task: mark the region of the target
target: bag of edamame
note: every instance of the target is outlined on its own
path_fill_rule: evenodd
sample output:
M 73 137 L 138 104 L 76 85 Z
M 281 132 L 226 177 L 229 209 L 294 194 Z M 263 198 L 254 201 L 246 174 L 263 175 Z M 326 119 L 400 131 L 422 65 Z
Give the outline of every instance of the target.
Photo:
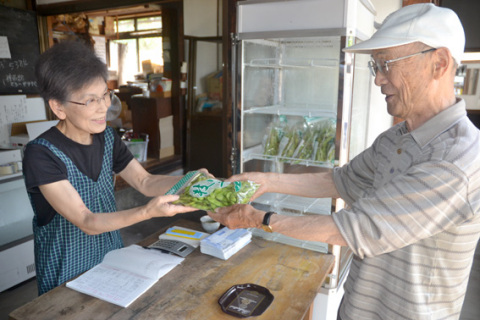
M 249 202 L 251 197 L 255 193 L 259 186 L 258 184 L 251 181 L 244 181 L 226 182 L 222 180 L 208 177 L 202 173 L 197 171 L 193 171 L 188 173 L 173 187 L 165 194 L 177 194 L 181 197 L 172 203 L 176 204 L 180 204 L 208 211 L 212 211 L 220 207 L 229 206 L 235 204 L 244 204 Z

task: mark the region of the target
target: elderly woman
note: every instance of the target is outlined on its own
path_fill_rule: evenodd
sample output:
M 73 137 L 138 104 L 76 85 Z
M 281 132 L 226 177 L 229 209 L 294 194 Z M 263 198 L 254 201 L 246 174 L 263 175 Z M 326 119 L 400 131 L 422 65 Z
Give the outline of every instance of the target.
M 23 163 L 25 182 L 34 212 L 33 225 L 35 245 L 35 260 L 39 295 L 46 292 L 100 263 L 107 252 L 124 246 L 118 229 L 155 217 L 173 216 L 178 213 L 192 211 L 197 209 L 169 204 L 179 196 L 163 194 L 182 177 L 149 174 L 132 155 L 112 128 L 107 126 L 106 115 L 112 100 L 112 92 L 107 89 L 107 67 L 96 55 L 92 49 L 79 42 L 63 42 L 55 45 L 40 56 L 36 69 L 39 90 L 46 103 L 59 120 L 58 124 L 47 131 L 26 146 Z M 122 211 L 116 211 L 113 173 L 119 175 L 134 188 L 146 196 L 153 197 L 146 205 Z

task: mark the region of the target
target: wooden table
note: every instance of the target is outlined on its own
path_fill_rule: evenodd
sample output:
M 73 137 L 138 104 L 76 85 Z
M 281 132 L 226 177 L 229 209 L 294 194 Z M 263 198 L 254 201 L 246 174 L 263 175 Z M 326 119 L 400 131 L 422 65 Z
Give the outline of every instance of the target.
M 227 289 L 236 284 L 252 283 L 268 288 L 274 297 L 273 302 L 263 314 L 252 319 L 303 319 L 332 266 L 335 260 L 333 256 L 253 237 L 252 242 L 226 261 L 202 254 L 198 248 L 179 265 L 162 278 L 151 288 L 128 307 L 124 308 L 114 305 L 67 288 L 63 285 L 58 287 L 10 313 L 10 319 L 49 319 L 80 319 L 143 319 L 184 320 L 239 319 L 223 313 L 217 301 Z M 201 230 L 200 224 L 192 221 L 180 220 L 173 225 Z M 139 245 L 148 245 L 158 238 L 158 234 L 165 232 L 166 228 L 140 242 Z

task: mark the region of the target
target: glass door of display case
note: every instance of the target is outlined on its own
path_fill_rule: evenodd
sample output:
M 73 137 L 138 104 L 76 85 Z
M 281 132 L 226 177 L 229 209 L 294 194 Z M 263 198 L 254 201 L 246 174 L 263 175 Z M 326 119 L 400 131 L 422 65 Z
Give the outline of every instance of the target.
M 342 49 L 366 37 L 360 32 L 358 26 L 361 20 L 373 30 L 373 15 L 368 4 L 358 0 L 332 1 L 332 7 L 326 10 L 326 2 L 301 0 L 297 1 L 246 1 L 238 4 L 238 33 L 233 36 L 233 76 L 234 124 L 232 159 L 234 173 L 255 171 L 287 173 L 308 173 L 331 171 L 337 166 L 341 166 L 366 147 L 367 124 L 370 87 L 372 80 L 367 68 L 367 62 L 359 59 L 361 63 L 356 65 L 353 54 L 344 53 Z M 271 193 L 262 195 L 253 202 L 253 206 L 266 211 L 273 211 L 283 215 L 331 215 L 345 206 L 343 200 L 327 198 L 319 199 Z M 351 254 L 347 247 L 334 246 L 319 242 L 299 240 L 276 233 L 268 233 L 258 229 L 252 229 L 253 234 L 266 239 L 325 253 L 332 253 L 337 257 L 334 269 L 323 287 L 334 289 L 348 270 Z M 269 13 L 275 5 L 275 15 Z M 303 16 L 303 20 L 294 17 Z
M 341 44 L 342 40 L 340 36 L 328 36 L 324 37 L 298 37 L 258 39 L 244 39 L 241 43 L 241 79 L 240 146 L 239 170 L 291 173 L 315 172 L 329 170 L 339 163 L 342 151 L 347 149 L 341 146 L 342 140 L 342 122 L 348 129 L 348 121 L 342 121 L 344 94 L 339 94 L 339 88 L 344 86 L 340 79 L 345 78 L 341 73 Z M 283 214 L 305 215 L 314 214 L 332 214 L 332 199 L 317 199 L 277 194 L 265 194 L 255 200 L 254 205 L 265 210 L 271 210 Z M 328 244 L 317 242 L 301 241 L 275 233 L 269 234 L 259 230 L 254 230 L 259 236 L 323 252 L 328 252 Z

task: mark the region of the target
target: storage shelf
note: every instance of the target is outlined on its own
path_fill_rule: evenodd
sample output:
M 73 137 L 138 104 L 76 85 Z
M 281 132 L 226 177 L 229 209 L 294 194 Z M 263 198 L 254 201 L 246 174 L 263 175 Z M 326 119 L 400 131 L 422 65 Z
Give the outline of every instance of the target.
M 271 59 L 265 58 L 267 59 L 253 59 L 248 62 L 244 63 L 244 67 L 261 68 L 279 68 L 277 69 L 286 68 L 325 68 L 329 69 L 334 68 L 338 68 L 339 66 L 338 60 L 334 59 L 306 59 L 290 58 L 281 60 L 279 59 L 269 58 Z
M 314 251 L 322 253 L 328 253 L 328 243 L 300 240 L 290 237 L 277 233 L 268 233 L 262 230 L 253 228 L 250 230 L 254 236 L 260 237 L 266 240 L 271 241 L 277 242 L 297 247 L 303 248 Z
M 244 114 L 270 114 L 275 115 L 298 116 L 321 117 L 331 119 L 336 119 L 336 105 L 330 104 L 309 104 L 298 104 L 276 105 L 256 107 L 251 107 L 244 110 Z M 244 103 L 248 106 L 248 100 Z
M 255 160 L 274 161 L 283 162 L 291 164 L 309 166 L 314 166 L 326 168 L 333 168 L 336 164 L 336 163 L 317 161 L 312 160 L 308 159 L 301 159 L 288 157 L 265 155 L 263 153 L 263 146 L 259 144 L 260 145 L 246 149 L 244 149 L 243 154 L 243 161 L 244 163 L 251 160 Z
M 274 211 L 281 215 L 297 216 L 316 215 L 330 215 L 332 208 L 331 198 L 312 198 L 272 193 L 266 193 L 253 201 L 252 205 L 258 209 L 266 211 Z M 253 235 L 266 239 L 266 240 L 278 242 L 323 253 L 328 253 L 328 243 L 310 241 L 300 240 L 276 233 L 268 233 L 262 230 L 253 228 L 251 230 Z
M 289 195 L 273 193 L 267 193 L 254 200 L 252 204 L 258 207 L 267 208 L 283 215 L 330 215 L 332 210 L 331 198 L 312 198 Z
M 20 171 L 21 172 L 17 172 L 12 174 L 4 175 L 0 175 L 0 181 L 5 180 L 11 179 L 19 177 L 22 177 L 23 173 Z

